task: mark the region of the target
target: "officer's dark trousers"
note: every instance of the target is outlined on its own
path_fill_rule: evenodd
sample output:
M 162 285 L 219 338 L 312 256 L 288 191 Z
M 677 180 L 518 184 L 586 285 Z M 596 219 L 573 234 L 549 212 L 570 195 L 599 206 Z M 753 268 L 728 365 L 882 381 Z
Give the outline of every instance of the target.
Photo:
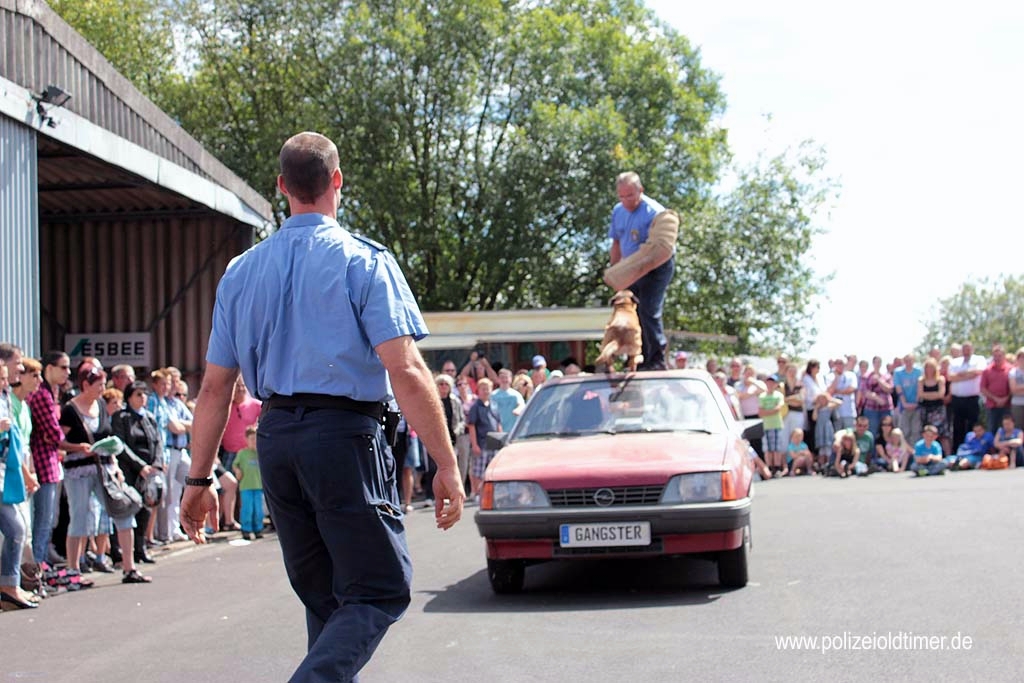
M 411 567 L 399 505 L 394 458 L 385 447 L 378 421 L 357 413 L 335 409 L 312 410 L 301 408 L 265 410 L 259 424 L 257 445 L 264 490 L 278 534 L 288 578 L 307 611 L 308 653 L 290 680 L 295 683 L 354 681 L 391 625 L 401 617 L 410 602 Z
M 630 288 L 639 300 L 637 311 L 641 327 L 644 364 L 655 369 L 664 367 L 665 361 L 664 351 L 667 344 L 667 339 L 664 333 L 662 317 L 667 290 L 674 273 L 674 256 L 665 263 L 651 271 L 632 284 Z

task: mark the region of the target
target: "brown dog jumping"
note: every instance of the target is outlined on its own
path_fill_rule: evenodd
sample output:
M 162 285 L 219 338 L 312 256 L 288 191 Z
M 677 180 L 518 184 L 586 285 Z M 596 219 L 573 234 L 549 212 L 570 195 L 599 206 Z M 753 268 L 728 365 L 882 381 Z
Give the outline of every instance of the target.
M 615 358 L 621 355 L 627 356 L 626 367 L 630 372 L 635 372 L 638 364 L 643 362 L 641 329 L 637 310 L 638 300 L 631 290 L 619 290 L 610 300 L 613 310 L 611 318 L 605 328 L 601 352 L 595 362 L 597 366 L 605 365 L 606 371 L 613 371 Z

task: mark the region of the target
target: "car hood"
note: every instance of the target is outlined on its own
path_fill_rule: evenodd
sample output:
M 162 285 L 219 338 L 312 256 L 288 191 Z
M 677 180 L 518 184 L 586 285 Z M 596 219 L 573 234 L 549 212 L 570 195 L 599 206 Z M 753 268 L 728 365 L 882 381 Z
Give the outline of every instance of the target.
M 600 435 L 531 440 L 515 442 L 500 450 L 487 471 L 486 479 L 496 481 L 523 480 L 536 481 L 546 489 L 583 488 L 594 486 L 633 486 L 665 483 L 669 477 L 681 473 L 721 469 L 728 449 L 734 446 L 735 435 L 676 432 Z

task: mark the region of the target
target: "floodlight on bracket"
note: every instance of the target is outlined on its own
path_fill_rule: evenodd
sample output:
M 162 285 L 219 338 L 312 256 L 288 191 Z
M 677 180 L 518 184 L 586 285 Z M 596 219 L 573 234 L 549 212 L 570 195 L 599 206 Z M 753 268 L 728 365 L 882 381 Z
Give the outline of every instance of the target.
M 56 85 L 49 84 L 41 94 L 31 96 L 36 103 L 35 109 L 41 120 L 41 123 L 46 125 L 51 128 L 55 128 L 57 124 L 52 115 L 45 105 L 50 105 L 51 109 L 65 106 L 72 97 L 71 93 Z

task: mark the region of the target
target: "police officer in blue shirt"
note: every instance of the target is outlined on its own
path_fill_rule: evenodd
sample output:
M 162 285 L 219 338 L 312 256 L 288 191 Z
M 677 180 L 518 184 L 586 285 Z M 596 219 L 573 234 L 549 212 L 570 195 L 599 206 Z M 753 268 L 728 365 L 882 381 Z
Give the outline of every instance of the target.
M 433 485 L 437 527 L 447 530 L 460 519 L 465 496 L 434 381 L 414 343 L 428 332 L 405 278 L 391 254 L 378 244 L 351 234 L 336 223 L 342 179 L 337 148 L 327 137 L 309 132 L 290 137 L 281 150 L 278 188 L 288 199 L 291 215 L 280 230 L 232 261 L 218 287 L 204 377 L 193 427 L 193 457 L 182 505 L 182 523 L 192 540 L 203 544 L 203 519 L 217 503 L 211 474 L 220 437 L 225 427 L 235 378 L 240 372 L 247 386 L 264 402 L 256 439 L 264 490 L 278 534 L 288 578 L 307 611 L 308 653 L 290 681 L 354 681 L 388 628 L 402 616 L 410 601 L 411 568 L 396 483 L 398 470 L 381 430 L 384 404 L 393 395 L 438 465 Z

